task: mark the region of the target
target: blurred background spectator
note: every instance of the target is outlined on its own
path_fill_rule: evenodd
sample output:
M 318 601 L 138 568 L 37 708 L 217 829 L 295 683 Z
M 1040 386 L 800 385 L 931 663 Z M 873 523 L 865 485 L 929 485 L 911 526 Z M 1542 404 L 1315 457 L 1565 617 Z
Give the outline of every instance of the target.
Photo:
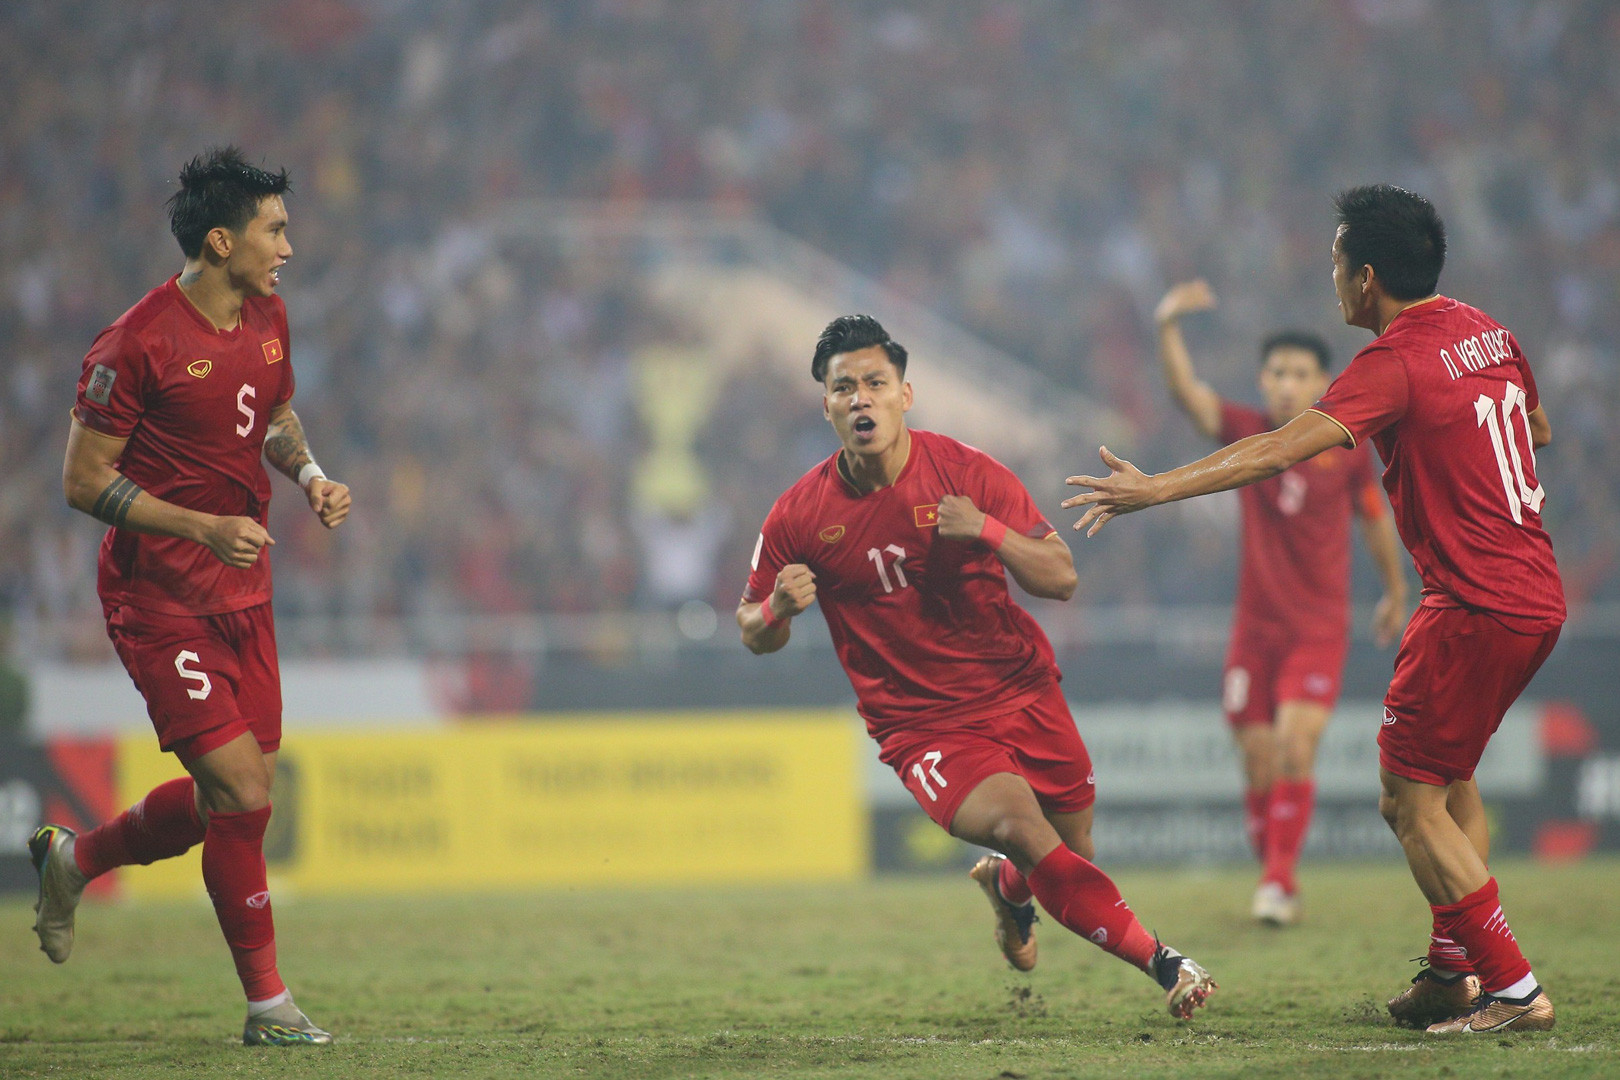
M 621 209 L 676 203 L 767 222 L 1006 351 L 1058 387 L 1108 403 L 1124 418 L 1129 455 L 1150 470 L 1202 452 L 1158 388 L 1149 311 L 1171 280 L 1207 276 L 1222 306 L 1189 326 L 1202 373 L 1226 395 L 1252 398 L 1258 341 L 1284 323 L 1329 333 L 1342 367 L 1366 335 L 1340 327 L 1330 286 L 1331 193 L 1353 183 L 1392 180 L 1433 197 L 1449 224 L 1453 250 L 1441 288 L 1502 318 L 1532 358 L 1557 438 L 1544 460 L 1550 524 L 1573 603 L 1620 599 L 1620 442 L 1611 433 L 1620 398 L 1620 11 L 1603 0 L 1367 0 L 1120 4 L 1075 0 L 937 5 L 786 0 L 566 0 L 467 4 L 404 0 L 295 0 L 279 5 L 213 5 L 203 19 L 177 0 L 59 0 L 0 6 L 0 464 L 0 595 L 12 597 L 25 648 L 72 658 L 107 658 L 94 591 L 96 525 L 64 507 L 58 476 L 78 364 L 97 331 L 181 265 L 161 208 L 181 163 L 210 143 L 234 142 L 294 174 L 288 300 L 300 413 L 325 466 L 358 493 L 350 527 L 327 536 L 280 486 L 273 530 L 280 618 L 666 611 L 704 600 L 729 620 L 760 520 L 777 493 L 834 447 L 806 372 L 811 340 L 760 345 L 803 355 L 718 369 L 705 361 L 711 326 L 747 315 L 660 303 L 644 246 L 507 234 L 497 222 L 514 199 Z M 1164 606 L 1229 601 L 1236 567 L 1230 505 L 1204 499 L 1079 549 L 1083 602 Z M 1076 430 L 1061 459 L 1012 461 L 1056 518 L 1062 476 L 1094 467 L 1095 433 Z

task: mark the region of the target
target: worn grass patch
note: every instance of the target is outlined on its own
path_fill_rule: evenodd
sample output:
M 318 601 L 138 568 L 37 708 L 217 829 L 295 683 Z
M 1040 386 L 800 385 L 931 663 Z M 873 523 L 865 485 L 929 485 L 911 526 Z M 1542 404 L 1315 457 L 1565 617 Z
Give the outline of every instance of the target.
M 398 1077 L 968 1077 L 983 1080 L 1077 1077 L 1620 1077 L 1620 937 L 1612 927 L 1620 893 L 1620 862 L 1600 861 L 1566 868 L 1504 863 L 1498 870 L 1512 924 L 1559 1009 L 1555 1033 L 1443 1041 L 1391 1026 L 1381 1003 L 1404 985 L 1425 945 L 1427 911 L 1399 864 L 1306 869 L 1307 923 L 1289 932 L 1262 931 L 1245 917 L 1253 877 L 1246 871 L 1120 873 L 1119 882 L 1146 924 L 1209 967 L 1223 987 L 1194 1023 L 1172 1022 L 1147 978 L 1047 922 L 1041 924 L 1041 966 L 1028 976 L 1011 973 L 994 951 L 988 907 L 967 878 L 877 881 L 853 886 L 691 891 L 558 892 L 471 898 L 277 899 L 283 971 L 303 1006 L 340 1041 L 326 1050 L 249 1050 L 238 1045 L 242 1008 L 228 957 L 206 904 L 88 906 L 82 913 L 75 957 L 58 969 L 36 951 L 28 899 L 0 900 L 0 1076 L 113 1078 L 157 1076 Z

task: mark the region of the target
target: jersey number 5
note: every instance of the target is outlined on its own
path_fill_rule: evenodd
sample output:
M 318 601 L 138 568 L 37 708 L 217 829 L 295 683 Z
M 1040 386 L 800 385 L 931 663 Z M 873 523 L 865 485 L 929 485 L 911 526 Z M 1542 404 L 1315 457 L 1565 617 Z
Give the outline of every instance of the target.
M 246 417 L 246 424 L 236 424 L 235 430 L 240 437 L 246 437 L 253 430 L 256 418 L 254 411 L 247 403 L 256 397 L 255 387 L 249 384 L 243 384 L 236 397 L 237 408 L 240 413 Z
M 1532 469 L 1536 465 L 1525 390 L 1512 382 L 1506 384 L 1504 398 L 1498 403 L 1482 393 L 1475 402 L 1477 426 L 1488 428 L 1502 483 L 1511 514 L 1515 523 L 1523 524 L 1522 505 L 1538 513 L 1545 497 L 1544 489 L 1539 483 L 1532 491 L 1527 482 L 1512 417 L 1515 408 L 1520 414 L 1526 450 Z

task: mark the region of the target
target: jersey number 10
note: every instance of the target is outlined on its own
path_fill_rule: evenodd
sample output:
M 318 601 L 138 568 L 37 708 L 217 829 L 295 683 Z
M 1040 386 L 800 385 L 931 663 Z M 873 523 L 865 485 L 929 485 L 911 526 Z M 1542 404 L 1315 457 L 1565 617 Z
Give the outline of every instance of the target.
M 1510 511 L 1515 523 L 1523 524 L 1521 505 L 1538 514 L 1545 497 L 1544 488 L 1539 484 L 1532 490 L 1528 485 L 1512 421 L 1512 414 L 1516 408 L 1521 417 L 1527 452 L 1533 470 L 1535 464 L 1534 449 L 1525 390 L 1514 383 L 1507 383 L 1503 400 L 1497 402 L 1482 393 L 1475 402 L 1477 425 L 1488 429 Z

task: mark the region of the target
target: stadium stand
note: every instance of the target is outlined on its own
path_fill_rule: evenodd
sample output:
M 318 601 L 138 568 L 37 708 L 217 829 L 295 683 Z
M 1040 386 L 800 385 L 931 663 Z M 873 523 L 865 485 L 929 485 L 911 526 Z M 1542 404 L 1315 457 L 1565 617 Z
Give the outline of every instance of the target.
M 387 648 L 373 635 L 297 637 L 300 619 L 652 612 L 700 598 L 727 615 L 769 499 L 830 447 L 801 366 L 822 308 L 887 297 L 908 305 L 917 367 L 1043 410 L 941 420 L 1010 459 L 1051 506 L 1103 437 L 1147 467 L 1187 458 L 1196 447 L 1155 384 L 1149 308 L 1167 281 L 1204 274 L 1224 301 L 1194 332 L 1220 390 L 1245 395 L 1262 334 L 1284 322 L 1329 331 L 1343 363 L 1364 338 L 1337 326 L 1328 281 L 1329 195 L 1347 184 L 1385 178 L 1431 194 L 1451 225 L 1453 254 L 1441 287 L 1500 315 L 1532 357 L 1558 438 L 1546 461 L 1549 521 L 1574 602 L 1620 600 L 1620 441 L 1611 436 L 1620 387 L 1620 17 L 1609 4 L 1362 0 L 1325 9 L 1256 0 L 1239 35 L 1218 6 L 1076 4 L 895 6 L 638 0 L 442 5 L 420 0 L 311 0 L 218 9 L 205 32 L 172 0 L 112 5 L 65 1 L 0 9 L 0 245 L 10 255 L 0 276 L 0 590 L 34 656 L 106 658 L 94 591 L 95 526 L 64 507 L 58 479 L 72 381 L 94 333 L 180 264 L 160 211 L 179 163 L 209 142 L 237 141 L 295 174 L 288 279 L 301 412 L 328 469 L 364 494 L 349 528 L 327 537 L 305 515 L 277 514 L 278 608 L 293 652 Z M 1138 542 L 1086 547 L 1079 562 L 1088 601 L 1162 608 L 1230 598 L 1234 517 L 1218 500 L 1141 524 Z M 672 278 L 657 238 L 672 218 L 756 239 L 730 257 L 722 244 Z M 549 228 L 497 229 L 516 208 L 539 206 Z M 649 556 L 649 537 L 680 533 L 681 561 Z

